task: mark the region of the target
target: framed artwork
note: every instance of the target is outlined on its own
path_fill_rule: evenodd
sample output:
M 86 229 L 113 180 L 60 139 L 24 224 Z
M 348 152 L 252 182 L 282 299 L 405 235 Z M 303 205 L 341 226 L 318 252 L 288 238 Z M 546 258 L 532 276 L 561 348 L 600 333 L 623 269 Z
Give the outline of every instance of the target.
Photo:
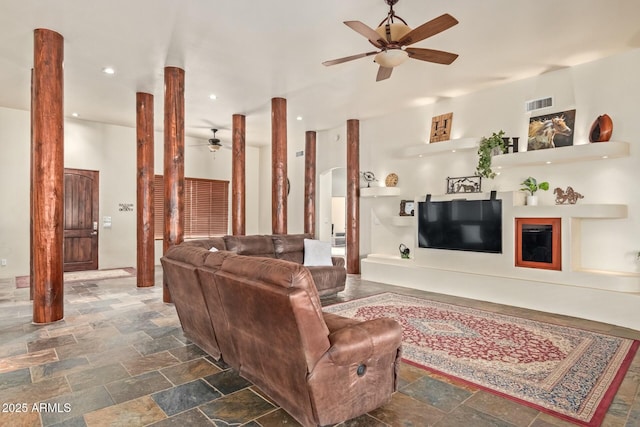
M 453 113 L 449 113 L 437 116 L 432 118 L 432 123 L 430 136 L 429 141 L 430 143 L 444 141 L 449 140 L 452 126 L 452 119 Z
M 453 177 L 447 177 L 447 194 L 464 193 L 479 193 L 481 190 L 481 185 L 482 177 L 474 175 L 475 176 Z
M 399 215 L 402 216 L 414 216 L 415 210 L 415 205 L 413 200 L 402 200 L 400 203 L 400 211 Z
M 573 145 L 573 132 L 575 124 L 575 117 L 576 109 L 562 112 L 533 117 L 531 117 L 529 121 L 527 150 L 535 150 L 567 146 Z

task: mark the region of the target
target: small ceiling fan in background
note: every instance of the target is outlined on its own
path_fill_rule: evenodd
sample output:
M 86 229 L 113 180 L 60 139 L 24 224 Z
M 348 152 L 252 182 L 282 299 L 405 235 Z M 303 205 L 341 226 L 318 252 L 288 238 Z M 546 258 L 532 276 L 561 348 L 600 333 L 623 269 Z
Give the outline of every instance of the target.
M 386 80 L 390 77 L 394 67 L 401 64 L 410 58 L 430 62 L 449 65 L 459 56 L 457 54 L 433 49 L 406 47 L 435 35 L 452 27 L 459 22 L 450 14 L 444 14 L 413 29 L 408 26 L 405 20 L 395 14 L 393 7 L 399 0 L 384 0 L 390 7 L 390 11 L 375 30 L 360 21 L 345 21 L 344 24 L 365 37 L 379 50 L 359 54 L 323 62 L 324 66 L 330 66 L 369 56 L 375 55 L 374 60 L 379 66 L 376 81 Z
M 197 144 L 191 145 L 194 146 L 204 146 L 206 145 L 211 152 L 216 152 L 221 148 L 230 148 L 225 145 L 224 145 L 220 139 L 215 136 L 218 131 L 219 130 L 215 128 L 211 128 L 212 134 L 213 132 L 213 137 L 209 139 L 208 139 L 207 143 Z

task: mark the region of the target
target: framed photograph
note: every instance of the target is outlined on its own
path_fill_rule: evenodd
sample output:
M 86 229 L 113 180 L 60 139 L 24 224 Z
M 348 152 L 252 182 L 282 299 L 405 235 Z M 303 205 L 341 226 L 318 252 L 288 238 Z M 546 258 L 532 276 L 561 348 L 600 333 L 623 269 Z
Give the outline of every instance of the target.
M 431 143 L 450 140 L 450 137 L 452 125 L 452 119 L 453 113 L 449 113 L 437 116 L 432 118 L 432 123 L 430 136 L 428 141 Z
M 575 122 L 575 117 L 576 109 L 562 112 L 533 117 L 529 120 L 527 151 L 574 145 L 573 144 L 573 138 Z
M 415 210 L 415 204 L 413 200 L 402 200 L 400 203 L 400 211 L 399 215 L 402 216 L 414 216 Z
M 467 193 L 477 193 L 481 192 L 482 176 L 475 176 L 452 177 L 447 177 L 447 187 L 446 194 Z

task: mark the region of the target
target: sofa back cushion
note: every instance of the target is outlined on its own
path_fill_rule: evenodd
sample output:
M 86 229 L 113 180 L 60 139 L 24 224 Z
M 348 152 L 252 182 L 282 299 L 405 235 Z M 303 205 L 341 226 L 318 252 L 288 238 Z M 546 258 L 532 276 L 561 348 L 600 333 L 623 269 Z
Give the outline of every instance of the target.
M 271 236 L 265 235 L 233 236 L 229 235 L 224 237 L 225 245 L 227 250 L 232 251 L 240 255 L 257 256 L 271 258 L 275 257 L 273 242 Z
M 225 242 L 223 237 L 212 237 L 207 239 L 189 240 L 183 242 L 182 245 L 189 246 L 194 246 L 201 247 L 207 249 L 215 248 L 218 250 L 226 250 Z
M 234 256 L 225 258 L 220 268 L 216 273 L 216 278 L 225 277 L 235 279 L 226 281 L 227 285 L 226 291 L 232 293 L 235 289 L 228 284 L 235 280 L 237 287 L 235 294 L 245 293 L 244 297 L 251 298 L 250 294 L 261 292 L 261 288 L 271 289 L 272 295 L 277 299 L 284 295 L 288 305 L 302 304 L 308 320 L 297 327 L 301 329 L 308 328 L 312 334 L 303 334 L 313 338 L 304 337 L 303 340 L 319 340 L 322 344 L 318 346 L 309 344 L 305 350 L 310 353 L 304 358 L 311 358 L 308 363 L 313 364 L 312 359 L 321 355 L 327 350 L 325 339 L 328 335 L 328 330 L 325 324 L 320 299 L 310 273 L 307 269 L 300 265 L 279 260 L 263 258 L 259 259 L 253 258 L 249 260 L 243 256 Z M 257 299 L 255 303 L 258 311 L 267 311 L 269 315 L 273 315 L 273 320 L 277 322 L 281 315 L 275 313 L 268 302 Z M 288 295 L 292 294 L 296 289 L 301 296 L 295 303 L 289 301 Z M 277 325 L 254 325 L 258 327 L 263 327 L 267 330 L 278 330 Z M 220 281 L 218 281 L 219 293 L 223 294 Z M 299 308 L 290 308 L 290 314 Z M 229 308 L 223 300 L 222 303 L 224 307 Z M 313 337 L 315 332 L 321 338 Z M 233 307 L 233 313 L 237 307 Z M 238 300 L 241 304 L 243 299 Z
M 249 260 L 244 256 L 227 257 L 215 275 L 215 280 L 237 354 L 237 359 L 233 367 L 240 370 L 240 374 L 251 381 L 275 400 L 294 411 L 298 419 L 311 412 L 309 392 L 306 379 L 308 374 L 330 347 L 329 335 L 310 274 L 307 269 L 300 265 L 275 259 L 253 258 Z
M 204 264 L 210 255 L 215 255 L 205 248 L 191 245 L 178 245 L 169 249 L 161 259 L 167 286 L 185 334 L 189 339 L 216 359 L 220 358 L 221 352 L 201 287 L 197 269 Z
M 300 264 L 302 264 L 304 260 L 304 238 L 311 239 L 313 238 L 311 234 L 294 234 L 290 235 L 272 235 L 275 253 L 276 258 L 294 262 Z
M 231 366 L 237 366 L 237 361 L 236 350 L 234 346 L 232 337 L 233 331 L 230 330 L 228 321 L 220 299 L 217 283 L 215 275 L 220 268 L 225 259 L 229 257 L 240 256 L 230 251 L 218 251 L 207 257 L 203 266 L 198 268 L 198 274 L 200 283 L 204 296 L 208 310 L 209 315 L 214 328 L 219 349 L 223 356 L 225 362 Z

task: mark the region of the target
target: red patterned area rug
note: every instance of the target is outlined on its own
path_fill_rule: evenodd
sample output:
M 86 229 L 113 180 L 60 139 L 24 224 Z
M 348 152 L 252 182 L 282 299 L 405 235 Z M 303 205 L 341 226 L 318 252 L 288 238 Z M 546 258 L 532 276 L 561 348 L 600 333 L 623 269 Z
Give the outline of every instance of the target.
M 566 420 L 585 426 L 599 426 L 637 350 L 639 342 L 622 338 L 444 303 L 390 293 L 385 293 L 325 307 L 324 311 L 362 320 L 384 317 L 393 318 L 403 325 L 403 360 L 438 373 L 476 385 L 489 391 Z

